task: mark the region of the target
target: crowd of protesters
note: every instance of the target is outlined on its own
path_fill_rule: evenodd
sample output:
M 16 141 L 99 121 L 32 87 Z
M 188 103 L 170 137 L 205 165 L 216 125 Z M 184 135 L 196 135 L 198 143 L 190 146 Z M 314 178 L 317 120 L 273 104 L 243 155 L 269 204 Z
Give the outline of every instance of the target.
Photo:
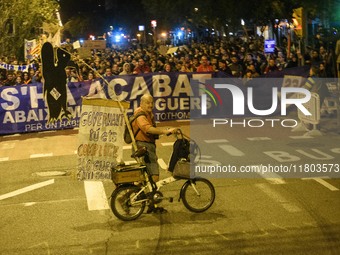
M 77 62 L 79 66 L 78 71 L 71 68 L 67 70 L 68 81 L 85 81 L 101 77 L 99 76 L 107 77 L 119 75 L 136 75 L 144 73 L 159 72 L 222 72 L 229 76 L 244 79 L 250 79 L 285 69 L 305 65 L 316 66 L 319 71 L 319 77 L 336 77 L 336 73 L 334 50 L 329 50 L 322 44 L 318 44 L 317 47 L 306 47 L 303 54 L 294 46 L 288 51 L 286 47 L 276 47 L 275 52 L 270 54 L 265 54 L 263 45 L 264 41 L 259 39 L 246 43 L 240 39 L 235 39 L 226 41 L 220 41 L 213 43 L 194 43 L 182 46 L 173 54 L 161 54 L 159 48 L 151 46 L 149 47 L 136 47 L 122 50 L 109 48 L 102 50 L 92 50 L 92 57 Z M 0 69 L 0 86 L 10 86 L 25 85 L 36 82 L 41 82 L 42 77 L 38 59 L 35 67 L 24 72 L 20 71 L 9 71 L 5 69 Z M 1 58 L 0 62 L 15 65 L 28 63 L 21 63 L 13 57 L 11 58 Z M 73 53 L 77 56 L 77 51 L 73 49 Z

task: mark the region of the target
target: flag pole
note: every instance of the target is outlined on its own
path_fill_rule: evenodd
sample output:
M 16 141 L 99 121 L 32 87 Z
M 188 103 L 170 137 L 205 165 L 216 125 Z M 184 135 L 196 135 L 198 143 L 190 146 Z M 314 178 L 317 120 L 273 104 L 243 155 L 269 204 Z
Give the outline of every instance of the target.
M 127 113 L 124 109 L 123 105 L 122 104 L 118 99 L 117 101 L 117 96 L 115 92 L 116 91 L 113 91 L 114 95 L 116 98 L 116 100 L 122 113 L 130 135 L 132 139 L 132 145 L 135 152 L 137 150 L 137 146 L 133 131 L 131 126 L 129 120 Z M 56 47 L 67 53 L 71 55 L 75 60 L 80 62 L 84 64 L 89 68 L 99 77 L 103 80 L 106 86 L 110 85 L 109 84 L 109 82 L 96 70 L 89 65 L 84 61 L 77 58 L 77 56 L 61 47 Z

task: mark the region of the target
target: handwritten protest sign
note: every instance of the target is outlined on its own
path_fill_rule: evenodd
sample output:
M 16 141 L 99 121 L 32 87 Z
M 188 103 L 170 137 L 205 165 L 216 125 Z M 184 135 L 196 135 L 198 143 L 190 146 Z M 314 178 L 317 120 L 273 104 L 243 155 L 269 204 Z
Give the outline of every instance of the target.
M 98 180 L 111 179 L 111 168 L 116 165 L 122 160 L 123 152 L 123 146 L 124 116 L 116 101 L 104 99 L 87 99 L 83 98 L 81 115 L 79 123 L 79 145 L 77 151 L 78 158 L 77 173 L 78 180 Z M 126 102 L 121 102 L 123 108 L 128 109 L 130 104 Z

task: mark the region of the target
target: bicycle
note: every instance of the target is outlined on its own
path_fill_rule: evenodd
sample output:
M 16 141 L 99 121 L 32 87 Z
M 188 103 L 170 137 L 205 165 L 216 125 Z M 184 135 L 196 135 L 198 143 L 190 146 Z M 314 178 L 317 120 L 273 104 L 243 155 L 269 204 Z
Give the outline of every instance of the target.
M 147 152 L 146 147 L 140 147 L 130 156 L 136 159 L 138 163 L 131 165 L 118 165 L 112 169 L 112 179 L 116 186 L 111 196 L 110 206 L 113 213 L 118 219 L 125 221 L 131 221 L 136 219 L 142 215 L 146 206 L 152 204 L 157 204 L 166 199 L 173 203 L 173 198 L 167 198 L 159 191 L 162 186 L 181 180 L 186 180 L 181 188 L 178 200 L 182 202 L 187 209 L 192 212 L 199 213 L 206 211 L 211 207 L 215 199 L 215 190 L 213 184 L 208 180 L 204 178 L 190 176 L 190 157 L 182 158 L 178 160 L 172 176 L 161 180 L 155 183 L 148 172 L 144 163 L 143 159 Z M 178 138 L 178 134 L 176 134 L 177 139 L 185 139 L 183 134 L 180 129 L 178 132 L 182 135 L 182 138 Z

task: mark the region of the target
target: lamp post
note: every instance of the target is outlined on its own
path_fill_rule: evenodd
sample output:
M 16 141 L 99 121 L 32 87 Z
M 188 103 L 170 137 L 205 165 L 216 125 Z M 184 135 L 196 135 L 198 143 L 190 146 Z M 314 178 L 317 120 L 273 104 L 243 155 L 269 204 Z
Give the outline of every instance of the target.
M 241 24 L 246 36 L 246 41 L 249 42 L 249 38 L 247 30 L 245 26 L 245 22 L 242 18 L 241 20 Z
M 143 43 L 146 44 L 146 42 L 145 29 L 144 25 L 139 25 L 138 28 L 139 31 L 143 33 Z
M 158 44 L 157 43 L 157 36 L 156 32 L 157 22 L 156 20 L 151 20 L 151 25 L 153 29 L 154 37 L 154 45 Z

